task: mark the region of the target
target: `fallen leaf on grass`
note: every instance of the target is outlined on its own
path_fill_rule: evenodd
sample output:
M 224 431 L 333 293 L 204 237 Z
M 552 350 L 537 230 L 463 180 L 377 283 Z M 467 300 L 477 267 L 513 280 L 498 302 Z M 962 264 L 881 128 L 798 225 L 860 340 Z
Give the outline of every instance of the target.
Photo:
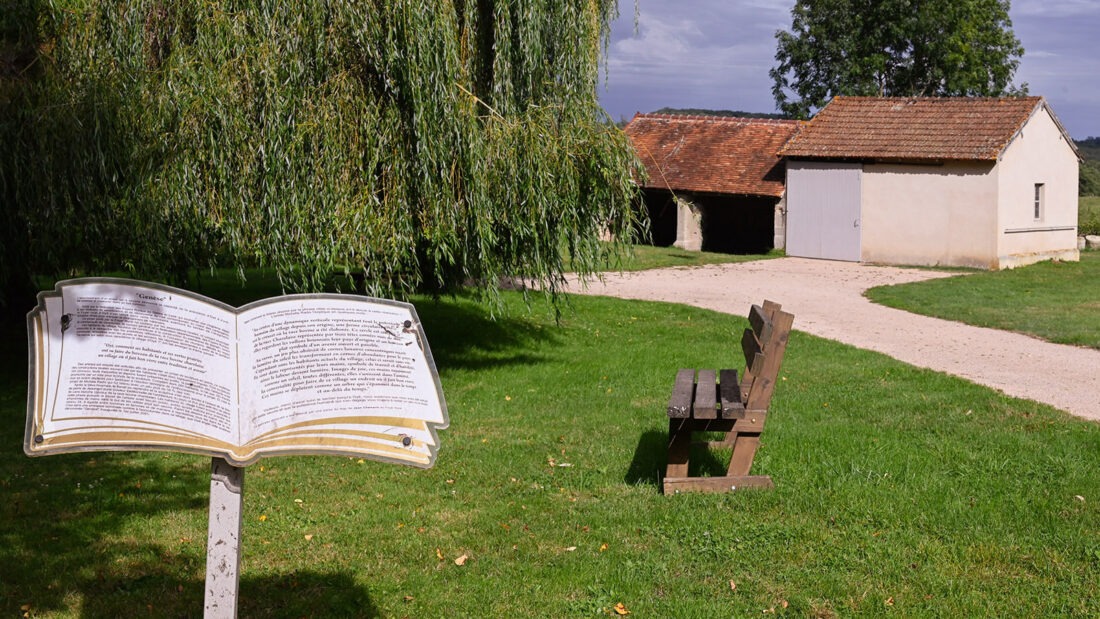
M 263 514 L 259 516 L 258 520 L 261 522 L 263 522 L 267 520 L 267 518 L 266 514 Z
M 1085 497 L 1081 495 L 1075 495 L 1075 499 L 1081 502 L 1085 502 Z
M 564 549 L 568 552 L 573 552 L 578 548 L 575 546 L 569 546 L 571 547 L 567 547 Z
M 604 543 L 599 547 L 599 551 L 602 552 L 608 550 L 608 544 L 606 543 Z
M 621 603 L 617 603 L 613 609 L 615 613 L 621 616 L 629 615 L 632 612 L 626 608 L 624 604 L 620 602 Z
M 454 560 L 455 566 L 464 566 L 468 559 L 468 554 L 464 554 Z
M 440 549 L 437 546 L 436 551 L 436 555 L 439 561 L 443 561 L 444 557 Z
M 313 534 L 306 534 L 305 533 L 304 538 L 306 541 L 311 541 L 313 538 Z
M 405 597 L 404 595 L 403 601 L 407 603 L 414 601 L 414 597 L 410 595 L 406 595 Z
M 736 591 L 737 587 L 735 581 L 731 579 L 729 582 L 729 584 L 731 591 Z

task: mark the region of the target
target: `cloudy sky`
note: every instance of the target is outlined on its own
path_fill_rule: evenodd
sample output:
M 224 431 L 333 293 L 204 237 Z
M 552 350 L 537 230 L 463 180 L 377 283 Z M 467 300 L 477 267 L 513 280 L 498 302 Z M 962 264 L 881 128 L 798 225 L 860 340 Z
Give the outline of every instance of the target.
M 629 119 L 637 112 L 651 112 L 663 107 L 774 112 L 769 71 L 775 63 L 775 31 L 790 28 L 793 0 L 637 0 L 638 17 L 635 31 L 635 0 L 620 0 L 620 17 L 614 25 L 607 54 L 605 80 L 600 92 L 601 102 L 614 120 Z M 1030 94 L 1045 96 L 1072 137 L 1079 139 L 1100 134 L 1100 0 L 1012 0 L 1010 12 L 1014 31 L 1025 49 L 1014 82 L 1028 84 Z

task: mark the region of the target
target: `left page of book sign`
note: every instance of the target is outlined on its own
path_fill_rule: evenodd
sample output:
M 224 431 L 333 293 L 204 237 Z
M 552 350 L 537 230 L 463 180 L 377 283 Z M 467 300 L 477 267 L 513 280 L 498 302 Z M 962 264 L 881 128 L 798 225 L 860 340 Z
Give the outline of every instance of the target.
M 25 451 L 30 455 L 79 450 L 159 448 L 215 454 L 230 451 L 240 441 L 237 377 L 236 323 L 233 308 L 197 294 L 156 284 L 104 278 L 61 281 L 52 292 L 40 293 L 38 306 L 27 316 L 31 367 Z

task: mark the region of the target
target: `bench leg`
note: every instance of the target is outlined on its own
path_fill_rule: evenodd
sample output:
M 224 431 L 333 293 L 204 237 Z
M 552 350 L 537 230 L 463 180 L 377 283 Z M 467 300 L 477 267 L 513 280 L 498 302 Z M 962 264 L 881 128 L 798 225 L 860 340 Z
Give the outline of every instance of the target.
M 688 473 L 692 431 L 686 419 L 669 419 L 669 435 L 668 456 L 666 472 L 666 477 L 687 477 Z
M 733 444 L 733 450 L 727 474 L 730 476 L 747 476 L 752 465 L 754 457 L 760 443 L 760 437 L 759 433 L 744 434 L 738 434 L 734 431 L 729 434 L 733 435 L 737 434 Z

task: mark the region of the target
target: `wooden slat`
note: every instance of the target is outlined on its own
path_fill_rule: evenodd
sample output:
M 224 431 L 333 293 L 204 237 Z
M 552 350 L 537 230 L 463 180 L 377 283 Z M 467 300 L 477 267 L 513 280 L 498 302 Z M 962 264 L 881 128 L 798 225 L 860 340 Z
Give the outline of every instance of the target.
M 759 371 L 754 368 L 755 379 L 745 399 L 746 409 L 755 410 L 767 410 L 773 393 L 793 322 L 793 315 L 778 310 L 774 317 L 773 337 L 766 345 L 767 354 Z
M 721 404 L 721 419 L 738 419 L 743 418 L 745 410 L 741 397 L 740 385 L 738 378 L 737 371 L 732 369 L 724 369 L 719 372 L 719 396 Z
M 724 477 L 666 477 L 663 481 L 663 492 L 667 495 L 683 492 L 727 492 L 735 490 L 757 488 L 757 489 L 774 488 L 774 484 L 769 476 L 726 476 Z
M 744 418 L 735 421 L 736 425 L 735 429 L 739 432 L 746 433 L 759 433 L 763 431 L 766 421 L 768 415 L 767 411 L 762 411 L 746 410 Z
M 752 391 L 758 375 L 765 369 L 766 355 L 758 352 L 747 366 L 740 384 L 742 402 L 748 408 L 749 395 Z
M 694 369 L 680 369 L 677 374 L 667 410 L 668 417 L 673 418 L 685 418 L 690 416 L 692 403 L 692 399 L 694 388 Z
M 760 437 L 758 433 L 747 434 L 749 435 L 739 433 L 734 443 L 730 462 L 728 467 L 727 474 L 733 476 L 741 476 L 748 475 L 753 462 L 754 457 L 760 443 Z
M 698 419 L 717 419 L 717 378 L 715 370 L 700 369 L 697 374 L 695 394 L 695 400 L 693 406 L 693 416 Z
M 753 305 L 750 310 L 748 318 L 753 331 L 756 333 L 757 337 L 760 342 L 767 342 L 771 338 L 773 326 L 770 315 L 761 306 Z
M 764 349 L 761 342 L 756 336 L 755 332 L 751 329 L 745 329 L 741 339 L 741 347 L 744 355 L 746 367 L 751 368 L 755 357 L 763 352 Z

